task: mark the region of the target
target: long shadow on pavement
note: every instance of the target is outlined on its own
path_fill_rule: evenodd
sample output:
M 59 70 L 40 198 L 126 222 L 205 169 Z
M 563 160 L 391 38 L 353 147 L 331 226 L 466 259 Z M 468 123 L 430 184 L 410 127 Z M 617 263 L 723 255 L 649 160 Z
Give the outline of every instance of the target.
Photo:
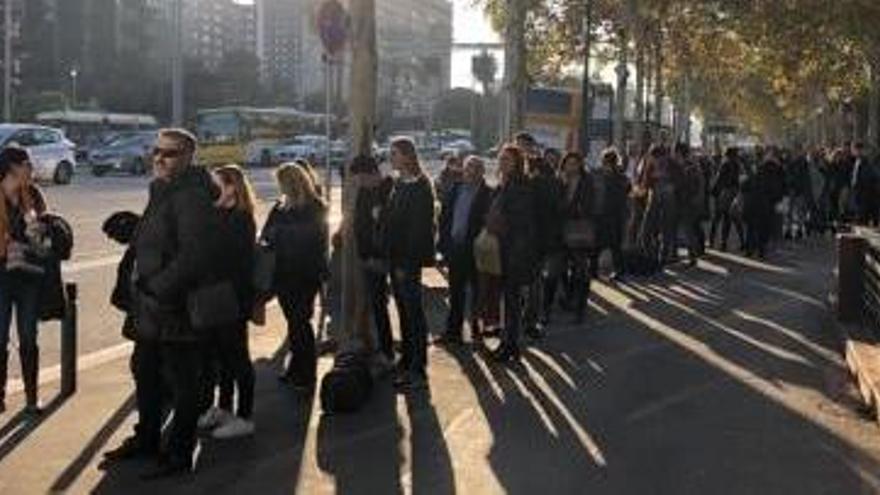
M 847 394 L 826 393 L 827 378 L 844 372 L 839 362 L 818 357 L 814 342 L 833 348 L 820 334 L 822 320 L 798 306 L 789 309 L 787 334 L 766 326 L 774 308 L 760 308 L 767 296 L 748 293 L 739 297 L 727 290 L 736 287 L 715 287 L 700 269 L 676 278 L 704 296 L 691 300 L 662 286 L 672 282 L 661 277 L 632 281 L 625 290 L 605 285 L 595 297 L 596 306 L 583 327 L 553 326 L 547 339 L 531 346 L 524 354 L 522 366 L 510 369 L 487 362 L 482 356 L 462 349 L 450 352 L 470 382 L 491 431 L 492 443 L 488 461 L 501 490 L 514 493 L 548 492 L 681 493 L 757 492 L 762 493 L 858 493 L 880 489 L 877 441 L 862 444 L 859 432 L 875 431 L 853 411 Z M 732 284 L 747 278 L 766 280 L 798 292 L 821 290 L 820 286 L 806 287 L 800 278 L 720 260 L 734 275 Z M 736 308 L 755 314 L 761 321 L 737 319 L 721 323 L 738 335 L 734 336 L 715 325 L 718 314 L 728 315 Z M 831 427 L 846 420 L 848 433 Z
M 31 435 L 44 422 L 53 414 L 60 409 L 69 397 L 59 392 L 49 403 L 44 406 L 42 413 L 38 416 L 30 416 L 23 411 L 15 414 L 0 429 L 0 462 L 9 455 Z
M 86 445 L 81 452 L 64 470 L 53 483 L 51 488 L 51 492 L 63 492 L 68 490 L 93 460 L 96 455 L 104 448 L 111 437 L 122 425 L 135 408 L 135 398 L 133 392 L 117 409 Z
M 257 389 L 255 395 L 258 399 L 253 412 L 258 431 L 253 437 L 226 441 L 217 441 L 203 435 L 201 439 L 196 471 L 193 475 L 173 479 L 147 482 L 140 480 L 139 475 L 151 466 L 152 461 L 109 464 L 93 493 L 188 493 L 194 491 L 209 493 L 290 493 L 296 488 L 299 479 L 305 441 L 309 430 L 314 401 L 313 397 L 297 395 L 289 388 L 277 382 L 275 364 L 270 360 L 255 363 Z M 284 355 L 280 348 L 276 355 Z

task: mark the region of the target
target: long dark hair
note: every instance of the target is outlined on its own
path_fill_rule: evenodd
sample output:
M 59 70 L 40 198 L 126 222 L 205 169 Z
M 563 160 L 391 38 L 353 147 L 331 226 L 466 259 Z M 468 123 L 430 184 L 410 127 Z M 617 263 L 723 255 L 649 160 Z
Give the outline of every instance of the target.
M 585 175 L 584 158 L 583 154 L 578 151 L 568 151 L 563 157 L 560 161 L 560 173 L 563 174 L 565 173 L 565 164 L 570 160 L 575 160 L 578 162 L 580 175 Z
M 409 173 L 415 176 L 421 177 L 425 177 L 426 175 L 421 165 L 417 151 L 414 143 L 410 138 L 402 137 L 393 140 L 390 146 L 403 155 L 406 159 L 406 167 Z
M 235 197 L 236 201 L 235 208 L 243 211 L 252 216 L 255 214 L 256 206 L 255 195 L 251 184 L 244 172 L 238 165 L 232 164 L 217 168 L 214 172 L 224 184 L 232 186 L 235 190 Z
M 498 156 L 500 157 L 506 154 L 509 154 L 513 160 L 513 171 L 509 180 L 512 181 L 519 181 L 524 180 L 526 176 L 525 164 L 525 155 L 522 149 L 518 146 L 514 144 L 505 144 L 501 149 Z

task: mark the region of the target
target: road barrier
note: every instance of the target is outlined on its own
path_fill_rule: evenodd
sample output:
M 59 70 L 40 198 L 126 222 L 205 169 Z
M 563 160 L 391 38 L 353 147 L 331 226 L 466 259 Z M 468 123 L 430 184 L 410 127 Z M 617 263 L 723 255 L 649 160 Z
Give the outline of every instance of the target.
M 844 351 L 846 362 L 852 374 L 864 404 L 875 420 L 880 424 L 880 230 L 855 227 L 852 232 L 838 235 L 837 240 L 837 255 L 836 280 L 830 298 L 835 314 L 834 323 L 844 341 Z

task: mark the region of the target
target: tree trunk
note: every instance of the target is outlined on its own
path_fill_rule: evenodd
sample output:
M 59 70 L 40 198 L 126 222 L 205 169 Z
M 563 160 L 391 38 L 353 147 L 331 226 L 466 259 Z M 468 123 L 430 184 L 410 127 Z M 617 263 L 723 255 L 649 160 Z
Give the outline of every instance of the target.
M 880 76 L 880 63 L 878 63 L 879 57 L 871 57 L 868 66 L 869 96 L 868 113 L 868 142 L 870 146 L 875 148 L 880 145 Z
M 506 106 L 506 116 L 504 136 L 508 138 L 523 128 L 524 118 L 524 104 L 526 88 L 525 45 L 525 25 L 527 4 L 525 0 L 507 0 L 509 19 L 506 30 L 505 41 L 505 55 L 506 59 L 505 70 Z
M 649 124 L 652 122 L 656 104 L 653 100 L 653 89 L 656 85 L 655 81 L 656 71 L 654 70 L 656 53 L 653 47 L 653 39 L 649 36 L 645 37 L 643 54 L 645 59 L 644 64 L 645 81 L 643 98 L 645 102 L 643 117 L 643 121 L 650 131 L 645 134 L 648 142 L 644 143 L 646 148 L 650 146 L 651 142 L 655 137 Z
M 634 136 L 638 154 L 643 154 L 645 145 L 644 138 L 645 102 L 645 71 L 646 65 L 644 47 L 644 37 L 640 30 L 636 35 L 636 88 L 634 130 L 635 136 Z
M 655 46 L 654 68 L 655 74 L 654 78 L 655 84 L 655 94 L 654 120 L 658 127 L 663 125 L 663 111 L 664 89 L 664 84 L 662 71 L 663 63 L 662 38 L 662 33 L 659 29 L 656 33 Z
M 625 29 L 621 29 L 619 35 L 620 37 L 618 51 L 618 65 L 616 69 L 617 75 L 616 108 L 614 114 L 614 145 L 621 151 L 625 150 L 626 130 L 626 109 L 628 78 L 628 31 Z
M 354 0 L 349 3 L 352 35 L 350 124 L 352 152 L 354 156 L 372 154 L 377 97 L 377 60 L 375 14 L 375 0 Z M 342 202 L 343 220 L 341 228 L 343 237 L 342 250 L 342 323 L 340 332 L 338 353 L 371 352 L 375 347 L 368 318 L 368 306 L 363 297 L 365 291 L 361 275 L 362 269 L 358 255 L 352 222 L 358 190 L 354 175 L 346 172 L 343 185 Z
M 583 50 L 584 64 L 581 85 L 581 111 L 579 144 L 579 148 L 585 157 L 589 157 L 591 149 L 591 139 L 592 101 L 590 74 L 591 63 L 590 63 L 592 43 L 591 33 L 592 29 L 592 0 L 587 0 L 585 6 L 585 12 L 582 29 L 584 40 Z

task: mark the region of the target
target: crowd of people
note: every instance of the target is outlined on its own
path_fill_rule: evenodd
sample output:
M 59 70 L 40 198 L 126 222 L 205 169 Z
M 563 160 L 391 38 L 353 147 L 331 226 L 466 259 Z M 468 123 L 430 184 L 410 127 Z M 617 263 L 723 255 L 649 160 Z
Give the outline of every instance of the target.
M 134 435 L 104 456 L 107 463 L 143 458 L 159 461 L 146 479 L 190 472 L 199 430 L 221 440 L 253 435 L 255 373 L 248 346 L 248 324 L 265 324 L 265 305 L 276 297 L 287 324 L 288 362 L 279 378 L 303 395 L 316 391 L 318 350 L 313 319 L 318 293 L 329 283 L 331 294 L 338 294 L 338 256 L 346 239 L 355 242 L 378 366 L 391 371 L 394 386 L 404 393 L 428 387 L 429 328 L 422 297 L 422 269 L 440 265 L 449 282 L 449 311 L 437 345 L 462 347 L 467 337 L 499 363 L 517 363 L 525 339 L 544 338 L 552 320 L 568 316 L 576 326 L 585 322 L 592 281 L 603 275 L 602 254 L 611 253 L 610 284 L 631 276 L 647 276 L 680 259 L 680 248 L 686 248 L 685 262 L 695 264 L 711 245 L 726 252 L 733 226 L 744 255 L 765 258 L 775 239 L 825 234 L 853 222 L 876 225 L 880 219 L 880 179 L 862 144 L 805 153 L 781 149 L 727 150 L 719 157 L 692 150 L 685 144 L 653 144 L 642 154 L 622 154 L 610 147 L 594 165 L 578 152 L 542 149 L 532 136 L 523 132 L 499 149 L 496 180 L 487 176 L 490 163 L 478 156 L 452 157 L 435 181 L 428 176 L 412 141 L 402 137 L 391 142 L 389 160 L 394 173 L 384 174 L 376 157 L 354 157 L 347 172 L 356 176 L 356 198 L 349 236 L 331 232 L 328 206 L 311 165 L 304 160 L 282 164 L 275 171 L 279 197 L 258 229 L 257 203 L 246 173 L 234 164 L 210 170 L 194 165 L 198 141 L 184 129 L 163 129 L 152 152 L 154 174 L 144 212 L 116 212 L 104 223 L 104 233 L 126 247 L 110 302 L 126 315 L 122 334 L 135 342 L 131 363 L 139 416 Z M 0 154 L 0 260 L 0 413 L 3 409 L 9 327 L 15 309 L 28 412 L 39 415 L 36 387 L 38 307 L 47 270 L 33 259 L 65 259 L 73 241 L 60 235 L 62 224 L 47 222 L 46 201 L 31 180 L 27 152 L 9 147 Z M 395 348 L 388 303 L 394 298 L 402 345 Z M 335 318 L 342 309 L 327 296 L 322 303 L 335 307 Z M 500 342 L 491 349 L 486 342 L 488 336 Z

